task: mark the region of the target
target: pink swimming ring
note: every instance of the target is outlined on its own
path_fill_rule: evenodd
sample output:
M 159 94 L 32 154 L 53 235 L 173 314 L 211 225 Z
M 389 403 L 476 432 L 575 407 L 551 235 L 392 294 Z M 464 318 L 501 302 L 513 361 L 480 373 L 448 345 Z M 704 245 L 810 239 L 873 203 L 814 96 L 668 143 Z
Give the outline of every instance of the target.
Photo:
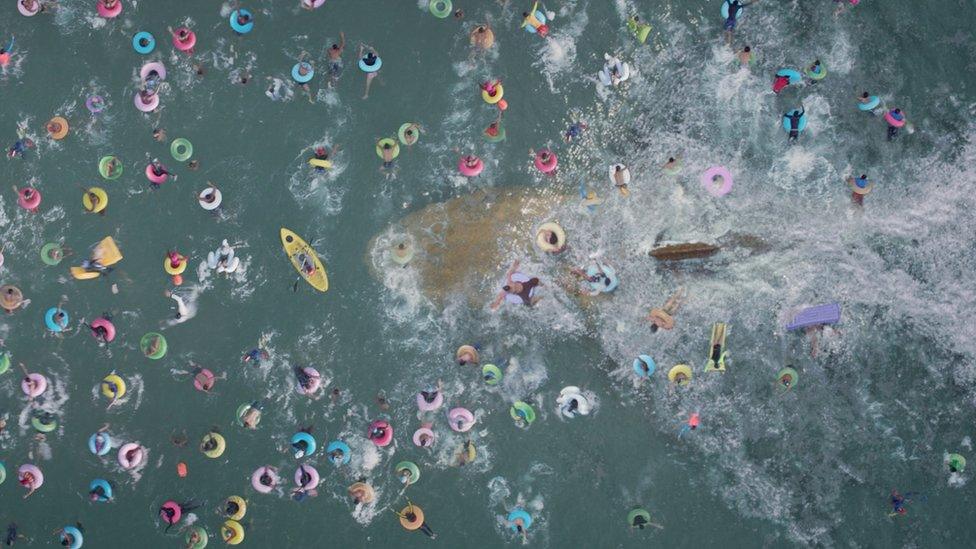
M 144 101 L 141 93 L 137 92 L 134 96 L 134 106 L 141 112 L 150 112 L 156 109 L 160 103 L 160 99 L 158 93 L 152 95 L 148 103 Z
M 720 166 L 715 166 L 706 170 L 701 177 L 701 185 L 712 195 L 718 197 L 723 196 L 729 193 L 733 186 L 733 179 L 731 174 L 727 168 Z M 716 180 L 719 177 L 723 178 L 721 184 L 718 184 Z
M 161 175 L 156 175 L 152 168 L 152 164 L 148 164 L 145 170 L 145 174 L 147 178 L 151 183 L 158 184 L 164 183 L 168 178 L 168 174 L 164 173 Z
M 146 457 L 145 449 L 137 443 L 127 443 L 120 448 L 117 456 L 117 460 L 120 466 L 124 469 L 131 469 L 137 467 L 143 463 Z M 132 457 L 127 456 L 132 452 Z
M 448 413 L 450 428 L 456 432 L 468 432 L 474 425 L 475 419 L 472 413 L 465 408 L 459 407 L 451 409 Z
M 435 396 L 432 402 L 427 402 L 422 393 L 418 393 L 416 397 L 417 406 L 422 411 L 432 411 L 437 409 L 443 404 L 443 394 L 438 391 Z
M 425 436 L 430 437 L 430 441 L 429 445 L 433 444 L 435 437 L 434 432 L 427 426 L 423 426 L 415 431 L 413 435 L 412 440 L 415 445 L 419 447 L 426 447 L 423 442 L 423 437 Z
M 215 382 L 215 376 L 211 370 L 204 368 L 194 376 L 193 385 L 199 391 L 205 392 L 209 391 L 208 385 L 211 389 Z
M 180 27 L 174 32 L 172 39 L 173 45 L 179 50 L 185 52 L 190 52 L 196 44 L 196 36 L 194 32 L 185 27 Z M 187 31 L 188 34 L 185 40 L 181 41 L 177 38 L 180 31 Z
M 902 120 L 895 119 L 893 115 L 893 110 L 888 110 L 884 115 L 884 119 L 892 126 L 896 128 L 900 128 L 904 126 L 907 121 L 902 113 Z
M 302 0 L 302 5 L 309 8 L 316 9 L 322 6 L 325 2 L 325 0 Z
M 31 187 L 25 187 L 18 190 L 18 205 L 22 208 L 29 211 L 35 211 L 39 206 L 42 199 L 41 193 L 35 188 Z
M 168 524 L 173 525 L 177 524 L 180 520 L 182 516 L 182 510 L 179 504 L 172 500 L 167 500 L 161 507 L 159 514 L 161 519 Z M 172 514 L 170 517 L 165 511 L 170 510 Z
M 479 175 L 483 172 L 484 165 L 481 159 L 474 155 L 465 155 L 460 158 L 458 162 L 458 171 L 463 175 L 467 177 L 474 177 Z M 471 159 L 475 160 L 473 166 L 469 166 L 467 161 Z
M 38 397 L 46 391 L 48 384 L 46 377 L 38 373 L 30 373 L 22 380 L 21 387 L 24 394 L 31 398 Z M 29 382 L 33 382 L 33 389 L 31 385 Z
M 97 11 L 98 15 L 104 18 L 115 18 L 121 13 L 122 9 L 122 2 L 120 1 L 115 4 L 112 8 L 107 8 L 104 4 L 104 0 L 98 0 L 97 5 Z
M 253 472 L 251 478 L 251 484 L 254 489 L 260 493 L 266 494 L 271 492 L 277 485 L 279 481 L 273 468 L 269 466 L 262 466 Z M 261 479 L 264 475 L 270 478 L 270 485 L 262 484 Z
M 104 317 L 98 317 L 90 323 L 91 328 L 105 328 L 105 334 L 104 339 L 107 343 L 113 341 L 116 335 L 116 330 L 113 323 Z
M 30 17 L 35 15 L 40 12 L 41 6 L 39 1 L 35 4 L 35 8 L 32 12 L 24 6 L 22 0 L 17 0 L 17 6 L 20 13 L 24 16 Z
M 534 160 L 534 164 L 537 169 L 544 174 L 548 174 L 554 171 L 558 165 L 558 160 L 556 154 L 546 148 L 538 151 L 535 156 Z M 543 157 L 544 153 L 548 153 L 548 161 L 544 161 Z
M 374 420 L 369 427 L 369 439 L 375 444 L 380 447 L 384 447 L 389 445 L 393 438 L 393 429 L 388 422 L 381 420 Z M 378 435 L 374 434 L 374 430 L 382 430 L 382 434 Z
M 308 387 L 303 387 L 300 383 L 296 383 L 296 391 L 300 394 L 310 396 L 317 392 L 321 386 L 321 375 L 317 370 L 311 367 L 305 367 L 301 369 L 308 379 Z
M 156 72 L 159 76 L 159 80 L 165 80 L 167 75 L 165 67 L 161 62 L 149 62 L 142 66 L 140 70 L 140 79 L 145 81 L 152 72 Z
M 295 472 L 294 477 L 295 484 L 300 488 L 304 490 L 310 490 L 316 488 L 320 481 L 320 476 L 317 470 L 313 466 L 303 464 L 298 467 Z M 308 480 L 303 483 L 303 473 L 308 476 Z
M 30 489 L 38 489 L 44 484 L 44 477 L 42 471 L 36 466 L 32 464 L 23 464 L 18 469 L 18 482 L 23 486 Z M 27 481 L 24 476 L 28 473 L 34 477 L 32 481 Z

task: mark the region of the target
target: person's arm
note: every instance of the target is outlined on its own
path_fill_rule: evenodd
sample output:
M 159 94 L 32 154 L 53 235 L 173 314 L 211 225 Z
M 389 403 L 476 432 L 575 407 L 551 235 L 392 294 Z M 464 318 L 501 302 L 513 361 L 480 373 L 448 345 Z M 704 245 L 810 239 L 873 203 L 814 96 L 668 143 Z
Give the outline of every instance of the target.
M 506 273 L 505 278 L 508 283 L 512 283 L 511 278 L 518 268 L 520 264 L 520 262 L 517 258 L 512 264 Z
M 500 291 L 493 302 L 490 306 L 491 310 L 497 310 L 504 300 L 505 298 L 505 291 Z
M 340 38 L 339 49 L 340 53 L 342 52 L 345 46 L 345 39 L 344 32 L 340 30 Z

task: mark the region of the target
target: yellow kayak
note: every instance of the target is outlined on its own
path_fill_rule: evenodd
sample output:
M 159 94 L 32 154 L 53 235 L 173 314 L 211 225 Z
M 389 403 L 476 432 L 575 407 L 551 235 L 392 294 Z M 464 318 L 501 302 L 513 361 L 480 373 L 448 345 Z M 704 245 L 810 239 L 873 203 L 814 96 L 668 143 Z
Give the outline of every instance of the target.
M 315 252 L 303 239 L 293 232 L 285 228 L 280 228 L 280 236 L 283 247 L 293 266 L 312 287 L 322 292 L 328 291 L 328 280 L 325 268 Z
M 92 261 L 97 261 L 104 267 L 108 267 L 119 262 L 123 257 L 112 237 L 105 237 L 94 249 L 91 257 Z M 102 273 L 96 270 L 89 270 L 82 267 L 71 267 L 70 272 L 75 279 L 84 280 L 98 278 Z

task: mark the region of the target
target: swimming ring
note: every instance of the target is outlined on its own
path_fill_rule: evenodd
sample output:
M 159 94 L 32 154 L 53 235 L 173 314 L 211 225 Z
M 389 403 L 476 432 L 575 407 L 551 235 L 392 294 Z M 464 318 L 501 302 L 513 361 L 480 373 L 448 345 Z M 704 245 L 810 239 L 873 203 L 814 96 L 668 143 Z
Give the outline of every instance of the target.
M 397 158 L 400 153 L 400 148 L 399 143 L 395 140 L 391 138 L 384 138 L 379 140 L 378 140 L 375 149 L 378 156 L 383 160 L 383 151 L 385 146 L 388 145 L 392 150 L 392 157 L 393 159 Z
M 545 252 L 550 253 L 557 253 L 562 252 L 566 244 L 566 235 L 561 226 L 553 222 L 548 222 L 541 225 L 536 232 L 536 245 Z M 552 243 L 547 237 L 546 233 L 551 233 L 555 238 L 556 242 Z
M 242 497 L 234 495 L 227 498 L 224 503 L 223 507 L 223 511 L 226 517 L 232 520 L 237 521 L 241 520 L 246 515 L 247 509 L 246 501 Z M 231 504 L 236 507 L 236 511 L 230 512 L 233 508 Z
M 633 360 L 633 368 L 636 374 L 640 377 L 650 377 L 656 371 L 656 365 L 653 359 L 649 355 L 643 354 Z M 645 365 L 647 369 L 645 372 Z
M 432 445 L 435 439 L 435 433 L 428 427 L 421 427 L 415 431 L 412 437 L 412 440 L 415 445 L 419 447 L 426 447 Z M 430 441 L 425 444 L 424 439 Z
M 222 194 L 220 190 L 213 187 L 207 187 L 209 188 L 202 190 L 198 196 L 198 203 L 205 211 L 213 211 L 220 207 L 222 200 Z M 208 201 L 211 197 L 212 195 L 212 200 Z
M 108 180 L 113 180 L 117 179 L 122 175 L 124 167 L 121 161 L 115 156 L 110 155 L 101 158 L 99 161 L 98 168 L 99 174 L 104 178 Z
M 162 504 L 159 514 L 161 519 L 166 523 L 170 525 L 173 525 L 179 522 L 182 517 L 182 509 L 178 503 L 172 500 L 168 500 Z
M 201 452 L 207 457 L 213 459 L 219 458 L 226 451 L 226 440 L 221 434 L 214 432 L 208 432 L 202 439 L 200 447 Z M 206 447 L 211 446 L 209 449 Z
M 443 19 L 447 17 L 451 14 L 453 8 L 451 0 L 430 0 L 428 6 L 430 13 L 436 17 Z
M 415 123 L 403 123 L 398 130 L 398 137 L 401 143 L 408 146 L 413 145 L 419 139 L 420 133 L 420 126 Z
M 57 429 L 58 425 L 57 418 L 52 414 L 48 412 L 42 412 L 38 411 L 33 414 L 30 423 L 33 428 L 40 433 L 49 433 Z
M 137 443 L 127 443 L 120 447 L 117 456 L 117 460 L 120 466 L 124 469 L 131 469 L 139 466 L 145 461 L 146 455 L 145 449 Z M 131 453 L 131 457 L 128 455 Z
M 186 258 L 181 256 L 176 266 L 174 267 L 170 258 L 168 254 L 164 258 L 164 270 L 167 274 L 172 275 L 180 275 L 186 270 L 188 262 Z
M 296 390 L 298 393 L 310 396 L 317 392 L 321 386 L 321 375 L 316 369 L 309 367 L 305 367 L 301 370 L 307 380 L 305 386 L 301 383 L 296 383 Z
M 105 102 L 104 98 L 98 95 L 91 95 L 86 100 L 86 108 L 93 114 L 97 114 L 103 111 L 107 106 Z
M 60 544 L 70 549 L 80 549 L 83 545 L 84 540 L 82 532 L 76 526 L 64 526 L 59 535 Z
M 313 467 L 306 464 L 302 464 L 295 470 L 294 479 L 296 485 L 303 490 L 311 490 L 317 487 L 320 481 L 320 476 L 317 470 Z
M 798 109 L 794 109 L 784 114 L 782 121 L 783 129 L 788 132 L 792 131 L 792 126 L 790 117 L 800 113 L 800 117 L 798 121 L 796 131 L 800 132 L 804 131 L 807 125 L 807 117 L 806 113 L 801 111 Z
M 23 464 L 18 469 L 18 482 L 23 486 L 30 489 L 39 489 L 44 483 L 44 476 L 41 470 L 36 466 L 32 464 Z M 25 478 L 27 474 L 33 475 L 33 480 L 29 481 Z
M 292 69 L 291 74 L 295 81 L 301 84 L 311 81 L 314 76 L 314 69 L 311 64 L 303 61 L 295 64 Z M 300 69 L 304 68 L 306 71 L 305 75 L 301 74 Z
M 140 79 L 144 82 L 150 79 L 150 78 L 154 72 L 160 80 L 165 80 L 167 75 L 165 67 L 162 62 L 148 62 L 141 67 L 140 72 Z
M 536 418 L 536 414 L 532 406 L 522 401 L 516 401 L 510 408 L 510 416 L 517 422 L 523 422 L 529 425 L 534 422 Z
M 495 364 L 485 364 L 482 369 L 482 377 L 486 384 L 490 386 L 496 385 L 501 382 L 503 375 L 501 370 Z
M 161 334 L 154 332 L 148 332 L 140 339 L 140 348 L 146 357 L 153 360 L 157 360 L 165 356 L 168 347 L 165 337 Z M 152 348 L 155 344 L 155 349 Z
M 822 64 L 819 65 L 820 70 L 817 72 L 812 71 L 809 67 L 805 69 L 805 75 L 812 80 L 817 81 L 821 80 L 826 77 L 827 73 L 826 67 Z
M 448 417 L 450 428 L 456 432 L 467 432 L 474 426 L 475 422 L 474 415 L 468 409 L 461 407 L 452 408 L 448 413 Z
M 57 243 L 47 243 L 41 248 L 40 255 L 43 263 L 49 266 L 54 266 L 59 264 L 63 258 L 63 250 Z
M 190 159 L 193 154 L 193 147 L 190 141 L 184 138 L 177 138 L 171 143 L 170 150 L 172 157 L 176 160 L 181 162 Z
M 326 449 L 330 461 L 335 465 L 341 465 L 348 464 L 351 459 L 351 449 L 345 442 L 338 440 L 334 440 L 329 443 Z M 334 457 L 332 454 L 337 451 L 341 452 L 341 457 Z
M 368 56 L 365 56 L 359 60 L 358 65 L 361 70 L 366 73 L 374 73 L 381 69 L 382 63 L 382 59 L 378 56 L 374 56 L 372 64 L 367 64 L 366 60 L 368 59 Z
M 433 411 L 438 409 L 443 403 L 443 393 L 436 391 L 432 401 L 428 402 L 425 398 L 422 392 L 417 394 L 416 401 L 418 407 L 420 411 Z
M 888 124 L 896 128 L 900 128 L 904 126 L 906 122 L 904 115 L 900 113 L 896 115 L 895 110 L 889 110 L 884 114 L 884 118 Z
M 499 103 L 503 99 L 504 93 L 504 88 L 500 82 L 496 82 L 494 85 L 495 93 L 494 95 L 488 93 L 488 91 L 482 88 L 481 95 L 482 99 L 489 105 L 494 105 Z
M 527 530 L 531 527 L 533 520 L 531 516 L 523 508 L 517 508 L 509 513 L 507 519 L 510 524 L 511 531 L 519 531 L 515 522 L 517 519 L 521 519 L 523 523 L 522 528 L 523 530 Z
M 401 461 L 394 466 L 394 469 L 401 483 L 412 485 L 417 483 L 420 478 L 420 471 L 418 466 L 413 461 Z M 408 475 L 403 475 L 404 471 L 408 473 Z
M 619 284 L 619 280 L 614 269 L 610 266 L 605 264 L 589 265 L 586 270 L 586 274 L 590 279 L 595 278 L 595 281 L 587 281 L 590 288 L 590 295 L 597 295 L 600 293 L 610 293 L 614 291 Z
M 300 459 L 303 457 L 309 457 L 315 453 L 317 446 L 315 439 L 311 434 L 303 431 L 298 431 L 290 438 L 290 443 L 294 450 L 294 455 L 296 459 Z M 301 443 L 304 443 L 306 449 L 301 449 Z
M 560 413 L 567 418 L 572 418 L 578 415 L 588 415 L 591 410 L 591 405 L 588 399 L 584 396 L 579 388 L 575 386 L 567 386 L 562 389 L 556 400 Z
M 151 112 L 157 108 L 161 102 L 158 94 L 151 95 L 148 101 L 144 100 L 142 92 L 136 92 L 134 96 L 133 102 L 136 108 L 141 112 Z
M 110 435 L 106 432 L 96 432 L 91 435 L 88 440 L 88 448 L 92 454 L 99 456 L 107 455 L 112 450 L 112 441 Z
M 183 52 L 190 52 L 193 48 L 196 42 L 196 36 L 194 32 L 185 27 L 179 27 L 172 36 L 172 42 L 175 48 Z M 186 32 L 186 38 L 182 40 L 179 37 L 179 33 Z
M 69 132 L 69 125 L 67 120 L 60 116 L 55 116 L 46 124 L 46 128 L 49 133 L 51 138 L 55 140 L 60 140 L 65 138 Z
M 230 15 L 229 20 L 231 28 L 237 33 L 243 35 L 248 33 L 254 28 L 254 22 L 253 15 L 248 9 L 240 8 L 233 11 Z M 248 18 L 247 23 L 241 24 L 238 20 L 239 15 Z
M 707 192 L 713 196 L 718 197 L 724 196 L 730 192 L 733 186 L 733 179 L 731 174 L 728 169 L 723 166 L 713 166 L 705 171 L 701 177 L 701 183 Z
M 108 202 L 107 192 L 102 187 L 91 187 L 86 190 L 82 197 L 83 208 L 90 213 L 101 213 L 107 208 Z M 96 199 L 93 201 L 92 196 Z
M 792 368 L 788 367 L 778 371 L 777 378 L 778 386 L 782 389 L 788 390 L 794 388 L 798 382 L 799 378 L 797 371 Z
M 880 102 L 880 98 L 877 96 L 868 96 L 868 102 L 866 103 L 858 102 L 858 109 L 862 111 L 871 111 L 879 106 Z
M 65 330 L 69 324 L 69 316 L 66 311 L 57 307 L 51 307 L 46 312 L 44 316 L 45 325 L 50 332 L 59 333 Z M 58 319 L 54 318 L 60 313 L 62 316 Z
M 458 162 L 458 170 L 463 176 L 470 177 L 475 177 L 482 173 L 484 166 L 483 161 L 475 155 L 465 155 L 460 158 Z M 472 161 L 472 165 L 469 165 L 469 160 Z
M 122 4 L 121 0 L 117 2 L 111 7 L 106 7 L 104 0 L 98 0 L 96 7 L 96 10 L 99 16 L 108 19 L 117 17 L 122 11 Z
M 113 496 L 113 491 L 111 485 L 106 479 L 96 478 L 89 483 L 89 491 L 92 501 L 103 503 L 110 502 Z M 98 494 L 95 490 L 100 489 L 102 493 Z
M 106 397 L 112 399 L 120 399 L 126 394 L 126 384 L 123 378 L 118 375 L 113 373 L 106 376 L 102 381 L 100 385 L 101 393 Z
M 221 527 L 221 536 L 224 542 L 229 545 L 239 545 L 244 539 L 245 533 L 242 525 L 235 520 L 229 519 L 224 521 Z
M 40 12 L 41 8 L 40 0 L 34 4 L 34 9 L 32 10 L 24 6 L 24 4 L 19 0 L 17 0 L 17 4 L 18 10 L 23 16 L 30 17 L 35 15 Z
M 251 403 L 244 403 L 239 406 L 236 411 L 236 417 L 238 424 L 244 426 L 243 419 L 247 412 L 253 408 L 254 408 Z M 257 415 L 254 419 L 252 423 L 253 427 L 257 427 L 260 423 L 262 414 L 261 410 L 257 409 Z
M 693 376 L 691 368 L 687 365 L 683 364 L 679 364 L 670 369 L 668 375 L 668 379 L 674 384 L 680 386 L 687 385 L 691 380 Z
M 261 466 L 252 473 L 251 480 L 251 484 L 254 489 L 260 493 L 265 494 L 270 493 L 277 485 L 279 480 L 273 468 L 269 466 Z M 267 484 L 262 484 L 262 477 L 269 483 Z
M 541 172 L 545 174 L 550 174 L 558 167 L 558 160 L 556 154 L 546 148 L 543 148 L 536 152 L 534 159 L 534 166 Z M 544 158 L 546 154 L 548 154 L 548 158 Z
M 146 31 L 139 31 L 133 36 L 132 43 L 133 50 L 140 54 L 146 55 L 154 51 L 156 44 L 154 36 L 150 33 Z
M 209 536 L 206 530 L 202 526 L 196 525 L 187 529 L 187 531 L 184 537 L 184 545 L 185 549 L 204 549 L 207 545 L 209 541 Z
M 385 420 L 374 420 L 369 427 L 369 439 L 375 444 L 380 447 L 388 446 L 392 442 L 393 436 L 393 428 Z M 381 432 L 381 434 L 377 434 L 377 432 Z
M 30 187 L 25 187 L 18 190 L 18 205 L 23 209 L 30 211 L 32 211 L 39 207 L 42 199 L 42 195 L 36 188 Z

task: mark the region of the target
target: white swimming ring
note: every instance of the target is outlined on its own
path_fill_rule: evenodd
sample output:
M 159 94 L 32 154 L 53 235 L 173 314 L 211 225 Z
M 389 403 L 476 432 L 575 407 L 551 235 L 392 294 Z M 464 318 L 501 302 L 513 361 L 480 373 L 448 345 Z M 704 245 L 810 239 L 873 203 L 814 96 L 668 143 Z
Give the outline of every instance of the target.
M 269 466 L 261 466 L 252 473 L 251 482 L 253 488 L 260 493 L 266 494 L 271 492 L 276 487 L 279 482 L 278 476 L 273 468 Z M 269 479 L 270 484 L 263 484 L 261 481 L 263 476 Z
M 578 415 L 588 415 L 592 408 L 589 401 L 576 386 L 567 386 L 562 389 L 556 400 L 560 413 L 567 418 L 572 418 Z M 575 407 L 572 406 L 575 401 Z
M 229 244 L 225 238 L 220 247 L 215 251 L 208 252 L 207 264 L 211 269 L 215 269 L 219 273 L 232 273 L 236 271 L 240 264 L 240 259 L 234 255 L 234 250 Z
M 117 460 L 120 466 L 126 469 L 131 469 L 139 466 L 146 460 L 146 449 L 137 443 L 127 443 L 120 448 L 117 456 Z M 130 452 L 133 456 L 129 457 Z
M 202 190 L 198 196 L 198 203 L 205 211 L 213 211 L 220 207 L 222 200 L 222 192 L 214 187 L 207 187 L 209 188 Z
M 606 86 L 615 86 L 629 79 L 631 73 L 629 65 L 614 56 L 608 54 L 604 54 L 606 62 L 603 68 L 599 73 L 599 78 L 602 84 Z
M 536 235 L 536 245 L 545 252 L 550 253 L 557 253 L 564 250 L 566 243 L 566 235 L 562 227 L 553 222 L 548 222 L 541 225 L 538 229 Z M 547 240 L 545 232 L 551 232 L 556 238 L 556 243 L 554 244 Z

